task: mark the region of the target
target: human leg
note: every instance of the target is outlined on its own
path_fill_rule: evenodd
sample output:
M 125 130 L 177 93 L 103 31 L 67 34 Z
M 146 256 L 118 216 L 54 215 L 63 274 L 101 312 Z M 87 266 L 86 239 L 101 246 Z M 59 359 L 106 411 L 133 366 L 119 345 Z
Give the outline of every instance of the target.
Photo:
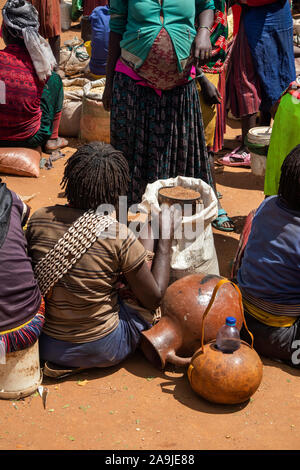
M 50 138 L 47 142 L 45 148 L 46 153 L 51 153 L 52 151 L 60 149 L 68 145 L 68 141 L 66 139 L 59 137 L 59 127 L 62 113 L 61 112 L 57 112 L 54 117 L 53 122 L 53 129 L 52 134 Z
M 34 137 L 28 140 L 28 145 L 34 147 L 42 146 L 43 147 L 48 145 L 48 150 L 53 150 L 65 147 L 68 143 L 65 139 L 61 139 L 56 136 L 55 132 L 58 132 L 60 114 L 62 110 L 64 95 L 62 81 L 60 77 L 57 73 L 53 72 L 46 85 L 42 94 L 41 105 L 42 115 L 40 128 Z M 52 148 L 49 148 L 49 144 L 52 144 Z M 53 131 L 55 136 L 52 138 Z
M 237 118 L 241 118 L 242 138 L 241 144 L 231 152 L 225 155 L 219 162 L 228 166 L 250 166 L 250 154 L 246 144 L 246 139 L 248 132 L 251 128 L 256 127 L 256 122 L 261 103 L 261 96 L 260 81 L 255 69 L 243 22 L 243 14 L 242 14 L 239 31 L 234 43 L 230 60 L 229 73 L 227 79 L 227 89 L 228 105 L 233 115 Z
M 281 361 L 288 364 L 293 367 L 300 368 L 300 360 L 296 359 L 297 354 L 300 344 L 300 319 L 296 320 L 292 326 L 286 327 L 275 327 L 266 325 L 257 320 L 246 312 L 245 317 L 248 328 L 253 335 L 254 339 L 254 348 L 260 355 L 276 361 Z M 241 334 L 241 339 L 249 342 L 249 335 L 244 327 L 242 327 Z
M 58 35 L 48 39 L 52 51 L 57 63 L 57 68 L 59 67 L 60 61 L 60 53 L 61 39 L 60 35 Z
M 134 309 L 120 301 L 119 323 L 117 328 L 106 336 L 98 340 L 86 343 L 72 343 L 55 339 L 43 333 L 40 339 L 40 355 L 42 360 L 46 362 L 46 375 L 54 377 L 61 377 L 78 371 L 84 369 L 96 367 L 110 367 L 118 364 L 124 360 L 135 351 L 139 343 L 141 332 L 151 326 L 142 319 L 138 317 Z
M 222 207 L 216 185 L 214 154 L 212 150 L 214 147 L 217 122 L 217 105 L 207 103 L 205 95 L 201 89 L 200 85 L 197 81 L 197 88 L 199 95 L 200 102 L 203 119 L 205 143 L 206 143 L 212 181 L 212 186 L 218 201 L 218 218 L 211 224 L 217 229 L 223 231 L 234 231 L 234 223 L 228 216 L 226 212 Z M 207 79 L 216 87 L 218 86 L 219 78 L 219 74 L 206 74 Z
M 221 231 L 233 231 L 234 229 L 234 224 L 231 218 L 229 218 L 226 211 L 224 210 L 220 201 L 219 194 L 216 187 L 216 183 L 214 163 L 214 154 L 211 152 L 209 152 L 210 165 L 213 183 L 213 188 L 218 201 L 218 217 L 212 223 L 213 227 Z

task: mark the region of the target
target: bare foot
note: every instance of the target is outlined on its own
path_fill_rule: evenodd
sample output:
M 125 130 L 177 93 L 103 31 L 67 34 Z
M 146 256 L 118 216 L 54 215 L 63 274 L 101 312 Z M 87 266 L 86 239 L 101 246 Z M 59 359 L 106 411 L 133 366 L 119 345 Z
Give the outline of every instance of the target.
M 45 147 L 46 153 L 51 153 L 51 152 L 65 147 L 68 146 L 68 142 L 66 139 L 59 137 L 56 139 L 49 139 Z

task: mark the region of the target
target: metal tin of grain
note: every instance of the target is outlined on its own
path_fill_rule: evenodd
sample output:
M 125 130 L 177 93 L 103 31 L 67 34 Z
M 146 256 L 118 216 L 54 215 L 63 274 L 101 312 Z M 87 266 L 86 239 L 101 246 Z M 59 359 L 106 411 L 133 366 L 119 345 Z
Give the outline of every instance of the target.
M 197 204 L 201 202 L 201 195 L 200 193 L 189 188 L 186 188 L 182 186 L 166 186 L 159 189 L 158 194 L 158 201 L 160 205 L 164 204 L 168 204 L 170 206 L 174 204 L 179 204 L 184 211 L 185 206 L 192 205 L 192 214 L 196 213 Z

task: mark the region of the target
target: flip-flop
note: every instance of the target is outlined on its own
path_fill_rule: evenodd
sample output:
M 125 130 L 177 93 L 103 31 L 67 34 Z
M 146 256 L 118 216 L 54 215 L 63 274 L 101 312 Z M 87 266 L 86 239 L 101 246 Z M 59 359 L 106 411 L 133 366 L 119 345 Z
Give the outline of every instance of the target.
M 232 152 L 227 154 L 223 157 L 219 159 L 218 158 L 218 162 L 226 166 L 235 167 L 246 167 L 250 168 L 251 166 L 251 154 L 245 151 L 240 154 L 237 153 L 240 148 L 240 147 L 235 148 Z M 232 161 L 232 159 L 234 160 L 236 161 Z
M 226 211 L 223 209 L 219 209 L 218 213 L 218 217 L 212 222 L 212 226 L 216 229 L 220 230 L 221 231 L 230 232 L 234 231 L 234 227 L 223 227 L 223 223 L 225 222 L 229 222 L 233 223 L 232 219 L 229 218 Z

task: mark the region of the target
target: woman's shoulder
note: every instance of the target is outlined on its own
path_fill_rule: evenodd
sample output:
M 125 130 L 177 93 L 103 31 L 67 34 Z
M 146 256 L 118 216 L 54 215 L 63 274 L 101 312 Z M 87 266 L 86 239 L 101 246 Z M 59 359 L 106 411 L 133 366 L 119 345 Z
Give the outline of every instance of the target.
M 28 224 L 28 228 L 33 230 L 35 229 L 39 231 L 51 230 L 57 230 L 60 232 L 67 229 L 71 225 L 85 212 L 71 207 L 66 205 L 55 205 L 51 206 L 42 207 L 35 211 L 30 218 Z
M 112 241 L 112 243 L 115 243 L 121 246 L 125 243 L 131 241 L 131 242 L 136 240 L 137 238 L 133 231 L 125 224 L 117 221 L 118 220 L 113 220 L 111 224 L 112 225 L 109 225 L 107 229 L 100 234 L 100 238 L 103 239 L 108 239 Z
M 277 206 L 278 196 L 268 196 L 270 197 L 266 197 L 259 206 L 256 211 L 256 215 L 259 215 L 260 213 L 264 213 L 268 211 L 272 208 L 273 211 L 275 206 Z
M 68 206 L 64 205 L 52 205 L 54 206 L 49 206 L 41 207 L 35 211 L 32 215 L 30 220 L 34 220 L 38 219 L 42 217 L 46 219 L 51 219 L 57 217 L 63 218 L 65 217 L 63 216 L 68 214 L 69 210 Z

